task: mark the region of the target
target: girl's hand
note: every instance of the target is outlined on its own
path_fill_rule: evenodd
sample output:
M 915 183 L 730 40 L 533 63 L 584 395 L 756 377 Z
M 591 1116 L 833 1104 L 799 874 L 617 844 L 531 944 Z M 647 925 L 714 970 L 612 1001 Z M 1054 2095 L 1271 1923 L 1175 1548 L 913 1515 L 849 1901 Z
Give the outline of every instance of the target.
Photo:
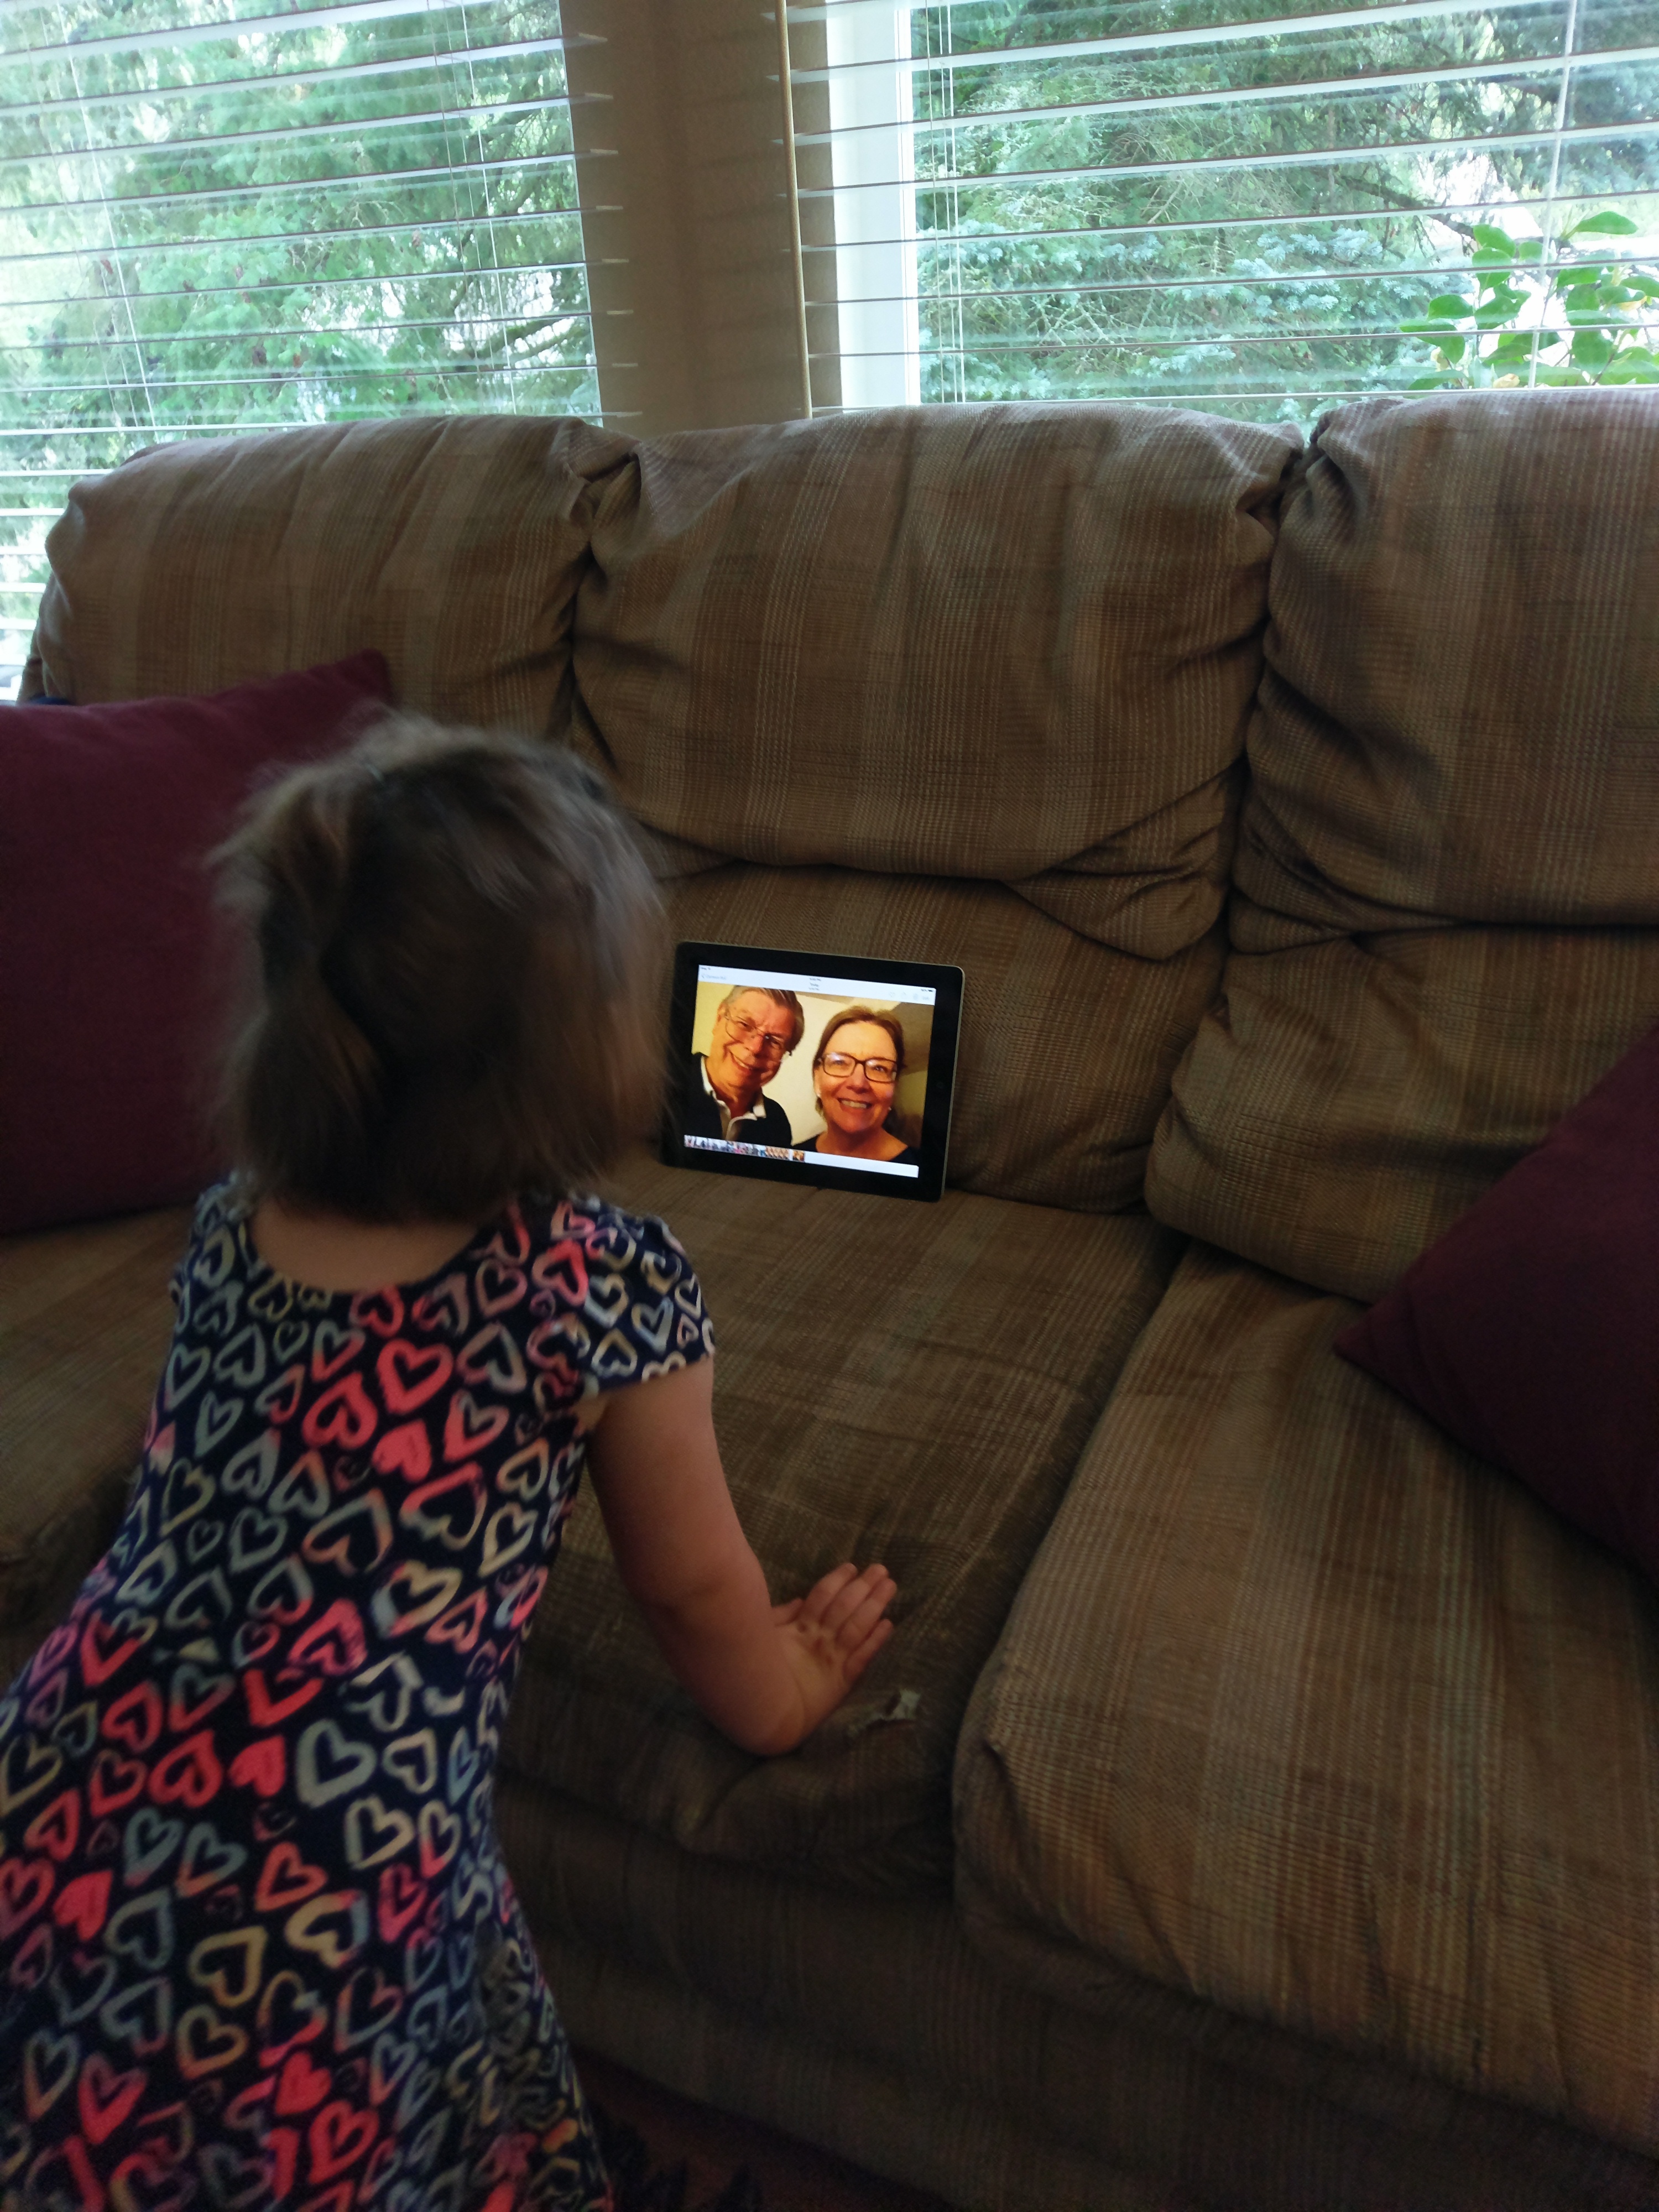
M 782 1641 L 783 1656 L 801 1699 L 803 1739 L 838 1707 L 893 1632 L 893 1622 L 883 1617 L 896 1592 L 896 1584 L 884 1565 L 873 1565 L 860 1571 L 848 1562 L 827 1572 L 805 1596 L 772 1608 L 772 1621 Z
M 826 1574 L 806 1596 L 775 1608 L 760 1565 L 742 1531 L 725 1479 L 712 1421 L 712 1362 L 706 1361 L 617 1391 L 602 1402 L 589 1434 L 588 1467 L 623 1581 L 643 1612 L 668 1662 L 709 1718 L 742 1747 L 764 1756 L 791 1751 L 838 1706 L 893 1632 L 884 1616 L 896 1588 L 884 1567 L 843 1565 Z

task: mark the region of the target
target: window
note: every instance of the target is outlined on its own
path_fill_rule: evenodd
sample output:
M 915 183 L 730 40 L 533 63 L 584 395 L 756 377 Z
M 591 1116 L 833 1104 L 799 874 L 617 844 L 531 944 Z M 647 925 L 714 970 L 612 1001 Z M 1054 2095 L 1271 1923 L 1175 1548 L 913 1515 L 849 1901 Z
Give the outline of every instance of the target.
M 0 72 L 8 117 L 0 217 L 0 696 L 14 691 L 44 573 L 43 538 L 72 481 L 159 440 L 401 412 L 485 410 L 595 413 L 599 406 L 558 0 L 349 0 L 326 7 L 239 0 L 10 0 L 0 13 Z
M 368 416 L 476 409 L 597 416 L 641 434 L 785 418 L 802 411 L 803 354 L 817 410 L 981 399 L 1130 399 L 1304 421 L 1344 395 L 1460 383 L 1659 380 L 1659 0 L 1389 0 L 1296 8 L 1294 0 L 802 0 L 779 18 L 758 0 L 0 0 L 0 696 L 12 692 L 33 622 L 47 531 L 73 481 L 155 441 Z
M 1253 419 L 1304 420 L 1344 396 L 1462 384 L 1659 381 L 1659 6 L 1655 0 L 1378 0 L 1375 5 L 1297 7 L 1280 0 L 965 0 L 940 6 L 833 0 L 789 8 L 793 106 L 802 191 L 804 247 L 816 406 L 994 399 L 1168 401 Z

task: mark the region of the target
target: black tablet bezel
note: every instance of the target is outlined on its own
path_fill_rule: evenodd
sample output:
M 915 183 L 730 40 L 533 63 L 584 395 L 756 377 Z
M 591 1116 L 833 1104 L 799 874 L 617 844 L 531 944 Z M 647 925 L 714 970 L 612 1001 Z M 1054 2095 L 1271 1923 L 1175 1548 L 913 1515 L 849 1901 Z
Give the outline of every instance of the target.
M 666 1164 L 750 1180 L 766 1180 L 924 1202 L 938 1201 L 944 1191 L 964 975 L 960 967 L 853 954 L 837 954 L 689 939 L 676 946 L 670 1022 L 670 1078 L 662 1154 Z M 877 982 L 900 996 L 907 985 L 933 991 L 933 1014 L 922 1116 L 921 1164 L 916 1177 L 871 1174 L 819 1164 L 811 1154 L 798 1161 L 688 1147 L 681 1124 L 681 1088 L 691 1042 L 699 970 L 704 965 L 732 966 L 836 981 Z

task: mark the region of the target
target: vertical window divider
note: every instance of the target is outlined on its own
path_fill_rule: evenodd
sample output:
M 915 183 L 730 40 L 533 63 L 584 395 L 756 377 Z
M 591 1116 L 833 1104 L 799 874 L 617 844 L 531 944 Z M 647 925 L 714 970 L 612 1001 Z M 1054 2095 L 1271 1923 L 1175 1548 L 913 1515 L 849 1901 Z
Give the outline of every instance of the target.
M 793 258 L 799 364 L 801 416 L 810 421 L 814 414 L 811 352 L 794 112 L 793 79 L 787 9 L 784 0 L 776 0 L 775 15 L 779 47 L 779 81 Z

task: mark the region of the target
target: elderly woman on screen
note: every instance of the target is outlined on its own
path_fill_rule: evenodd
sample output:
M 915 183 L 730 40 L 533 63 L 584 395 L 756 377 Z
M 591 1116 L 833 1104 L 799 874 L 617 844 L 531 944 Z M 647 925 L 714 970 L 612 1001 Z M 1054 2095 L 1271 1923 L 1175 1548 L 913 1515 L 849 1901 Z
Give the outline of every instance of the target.
M 826 1125 L 824 1130 L 799 1147 L 805 1152 L 920 1166 L 922 1155 L 886 1126 L 894 1107 L 897 1081 L 905 1071 L 903 1029 L 896 1017 L 857 1006 L 836 1014 L 823 1030 L 811 1065 L 816 1105 Z

